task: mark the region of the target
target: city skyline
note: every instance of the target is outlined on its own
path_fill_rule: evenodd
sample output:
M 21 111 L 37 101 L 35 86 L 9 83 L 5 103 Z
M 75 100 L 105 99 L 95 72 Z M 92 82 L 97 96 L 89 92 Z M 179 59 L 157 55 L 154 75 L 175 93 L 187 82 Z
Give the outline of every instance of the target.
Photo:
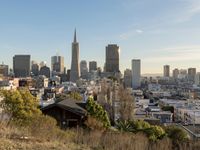
M 80 60 L 87 60 L 87 62 L 95 60 L 102 69 L 105 62 L 105 47 L 109 44 L 117 44 L 120 48 L 120 69 L 122 73 L 127 68 L 131 69 L 131 59 L 142 59 L 141 69 L 142 74 L 149 73 L 162 73 L 163 65 L 167 64 L 174 68 L 181 68 L 186 69 L 194 66 L 199 72 L 200 44 L 199 45 L 200 37 L 199 22 L 200 12 L 200 2 L 197 0 L 170 0 L 166 2 L 155 0 L 150 1 L 144 0 L 137 0 L 133 2 L 129 0 L 121 1 L 103 1 L 95 2 L 91 1 L 79 2 L 71 2 L 59 1 L 59 3 L 54 1 L 26 1 L 20 0 L 20 2 L 11 2 L 1 1 L 0 10 L 1 15 L 0 34 L 0 46 L 1 52 L 0 61 L 12 67 L 12 56 L 19 54 L 27 54 L 31 55 L 32 60 L 41 61 L 47 61 L 47 65 L 50 66 L 51 57 L 58 51 L 60 56 L 64 56 L 66 69 L 69 69 L 71 65 L 71 43 L 73 40 L 73 31 L 76 26 L 80 45 Z M 78 9 L 72 9 L 76 7 Z

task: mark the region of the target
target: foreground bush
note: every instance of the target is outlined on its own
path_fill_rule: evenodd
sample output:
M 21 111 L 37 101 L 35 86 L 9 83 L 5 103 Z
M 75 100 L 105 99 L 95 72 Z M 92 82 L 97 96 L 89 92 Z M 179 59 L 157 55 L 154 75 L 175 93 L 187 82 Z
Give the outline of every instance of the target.
M 166 127 L 166 132 L 169 138 L 171 138 L 173 141 L 177 143 L 178 142 L 183 142 L 188 140 L 188 137 L 186 132 L 182 129 L 176 126 L 168 126 L 170 127 Z
M 150 128 L 146 128 L 144 131 L 145 134 L 146 132 L 146 134 L 149 138 L 149 140 L 154 141 L 159 140 L 157 139 L 162 139 L 166 134 L 163 128 L 159 126 L 151 126 Z

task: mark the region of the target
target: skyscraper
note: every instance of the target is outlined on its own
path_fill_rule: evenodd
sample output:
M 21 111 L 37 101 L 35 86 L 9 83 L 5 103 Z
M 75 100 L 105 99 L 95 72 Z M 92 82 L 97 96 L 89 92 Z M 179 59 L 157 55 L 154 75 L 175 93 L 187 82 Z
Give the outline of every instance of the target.
M 179 69 L 175 68 L 173 71 L 173 78 L 176 79 L 178 78 L 179 73 Z
M 124 72 L 124 86 L 127 88 L 132 87 L 132 71 L 130 69 L 126 69 Z
M 39 65 L 36 61 L 32 61 L 31 70 L 33 76 L 38 76 L 39 74 Z
M 87 62 L 84 60 L 83 59 L 80 63 L 80 67 L 81 77 L 83 79 L 87 79 L 88 71 Z
M 8 76 L 8 65 L 6 65 L 2 63 L 1 65 L 0 63 L 0 75 L 4 76 Z
M 188 80 L 194 82 L 196 73 L 196 68 L 188 68 Z
M 51 59 L 51 68 L 53 73 L 59 74 L 63 74 L 64 72 L 64 57 L 60 56 L 52 56 Z
M 164 77 L 170 77 L 170 66 L 168 65 L 164 65 L 164 69 L 163 74 L 164 72 Z
M 89 72 L 94 71 L 98 70 L 97 69 L 97 62 L 95 61 L 90 61 L 89 64 Z
M 26 77 L 30 76 L 30 57 L 32 56 L 28 55 L 15 55 L 13 58 L 13 68 L 15 77 Z
M 79 78 L 80 74 L 80 70 L 79 57 L 79 43 L 77 42 L 76 35 L 76 31 L 75 29 L 74 36 L 74 40 L 72 44 L 72 57 L 71 66 L 70 77 L 70 81 L 72 82 L 76 82 Z
M 141 63 L 140 59 L 133 59 L 132 62 L 132 88 L 135 89 L 139 88 L 141 85 Z
M 119 46 L 118 46 L 115 44 L 109 44 L 106 48 L 106 58 L 105 71 L 108 72 L 119 72 L 119 53 L 120 49 L 119 51 Z
M 43 75 L 47 77 L 48 78 L 50 78 L 50 68 L 46 66 L 44 66 L 40 68 L 39 75 Z

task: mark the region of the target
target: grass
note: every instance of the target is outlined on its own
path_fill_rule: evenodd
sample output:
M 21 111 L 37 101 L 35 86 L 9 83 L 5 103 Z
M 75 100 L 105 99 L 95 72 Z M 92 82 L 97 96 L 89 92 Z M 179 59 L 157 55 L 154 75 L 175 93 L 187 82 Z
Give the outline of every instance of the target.
M 9 125 L 9 126 L 5 123 L 0 122 L 0 150 L 19 150 L 17 149 L 24 150 L 28 149 L 31 150 L 41 150 L 45 149 L 54 150 L 64 150 L 62 149 L 71 150 L 123 150 L 121 149 L 130 150 L 158 150 L 156 149 L 163 150 L 200 150 L 200 141 L 191 141 L 179 143 L 178 142 L 175 146 L 170 138 L 166 137 L 161 140 L 155 142 L 149 141 L 148 137 L 144 133 L 140 133 L 140 132 L 136 134 L 127 132 L 109 131 L 92 130 L 82 129 L 72 129 L 64 131 L 59 129 L 55 124 L 55 122 L 50 118 L 44 118 L 47 120 L 42 122 L 41 123 L 40 119 L 33 124 L 27 127 L 19 127 L 15 125 Z

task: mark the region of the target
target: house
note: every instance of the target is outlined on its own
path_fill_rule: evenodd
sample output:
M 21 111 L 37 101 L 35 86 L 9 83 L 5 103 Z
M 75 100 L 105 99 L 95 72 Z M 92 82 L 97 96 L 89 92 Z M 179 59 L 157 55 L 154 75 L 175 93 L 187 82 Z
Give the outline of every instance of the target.
M 83 125 L 86 118 L 86 114 L 87 112 L 84 108 L 84 103 L 79 103 L 75 100 L 71 99 L 67 99 L 56 103 L 51 104 L 42 108 L 41 107 L 42 112 L 46 115 L 48 115 L 56 119 L 57 120 L 57 124 L 62 128 L 65 129 L 69 127 L 74 127 L 81 126 Z
M 159 112 L 152 112 L 152 117 L 159 119 L 161 123 L 172 123 L 173 121 L 173 113 L 172 113 L 169 111 L 163 111 Z

